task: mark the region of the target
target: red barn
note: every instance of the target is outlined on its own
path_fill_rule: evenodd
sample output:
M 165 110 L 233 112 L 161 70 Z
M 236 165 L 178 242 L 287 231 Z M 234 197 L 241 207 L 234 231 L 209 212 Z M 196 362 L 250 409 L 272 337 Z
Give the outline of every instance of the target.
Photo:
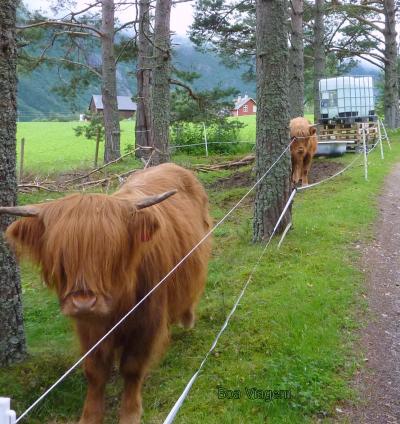
M 234 107 L 231 111 L 232 116 L 238 116 L 255 115 L 257 110 L 257 108 L 255 100 L 246 94 L 244 97 L 239 96 L 235 101 Z

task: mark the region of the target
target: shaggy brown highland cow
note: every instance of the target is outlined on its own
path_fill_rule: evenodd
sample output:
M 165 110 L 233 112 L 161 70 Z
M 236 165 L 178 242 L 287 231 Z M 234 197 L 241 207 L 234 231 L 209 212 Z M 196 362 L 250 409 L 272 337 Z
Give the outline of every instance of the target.
M 302 117 L 298 117 L 290 120 L 290 135 L 292 142 L 290 147 L 292 166 L 292 182 L 296 187 L 301 180 L 302 185 L 308 185 L 308 178 L 313 158 L 317 149 L 317 138 L 315 126 L 311 125 L 307 119 Z
M 17 253 L 28 256 L 39 264 L 47 286 L 56 290 L 62 312 L 74 319 L 82 350 L 86 351 L 159 282 L 207 232 L 211 226 L 206 193 L 192 173 L 174 164 L 165 164 L 135 173 L 114 195 L 92 194 L 75 194 L 47 203 L 21 207 L 2 207 L 0 212 L 24 216 L 7 228 L 6 237 Z M 80 424 L 97 424 L 103 422 L 104 408 L 104 391 L 115 357 L 119 362 L 124 383 L 119 424 L 139 423 L 141 415 L 141 386 L 150 364 L 162 353 L 168 342 L 170 325 L 176 322 L 190 328 L 194 322 L 194 310 L 204 289 L 211 246 L 211 242 L 208 238 L 138 309 L 85 360 L 84 370 L 89 385 Z

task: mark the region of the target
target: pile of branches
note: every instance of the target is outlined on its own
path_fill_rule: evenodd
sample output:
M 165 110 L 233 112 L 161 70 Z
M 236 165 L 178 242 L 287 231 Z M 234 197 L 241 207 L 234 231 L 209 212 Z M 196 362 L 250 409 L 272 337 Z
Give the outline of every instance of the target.
M 119 162 L 124 158 L 135 153 L 139 149 L 134 149 L 116 159 L 90 171 L 85 173 L 73 173 L 74 177 L 70 179 L 65 179 L 65 174 L 60 176 L 58 181 L 49 180 L 49 176 L 41 180 L 37 177 L 32 181 L 27 182 L 25 181 L 18 184 L 18 191 L 25 193 L 30 193 L 37 190 L 41 190 L 53 192 L 64 192 L 72 189 L 79 190 L 100 186 L 105 187 L 109 187 L 114 181 L 118 181 L 120 185 L 132 174 L 140 169 L 134 169 L 120 174 L 116 173 L 108 174 L 107 169 L 109 166 Z M 151 152 L 147 161 L 142 159 L 145 169 L 149 166 L 156 150 L 155 148 L 150 147 L 145 149 Z M 99 174 L 103 175 L 99 179 Z
M 202 164 L 198 165 L 194 165 L 194 169 L 198 171 L 206 172 L 213 171 L 236 168 L 254 163 L 255 159 L 255 155 L 247 155 L 241 159 L 237 160 L 230 161 L 222 163 L 207 165 Z
M 104 165 L 85 173 L 68 173 L 69 176 L 74 175 L 73 178 L 65 179 L 65 174 L 60 176 L 57 181 L 51 180 L 47 177 L 41 180 L 37 176 L 31 181 L 24 181 L 18 184 L 19 191 L 25 193 L 30 193 L 34 191 L 41 190 L 51 192 L 64 192 L 70 190 L 83 190 L 100 186 L 109 188 L 113 182 L 117 181 L 121 184 L 132 174 L 140 169 L 135 169 L 122 173 L 113 173 L 109 174 L 107 168 L 111 165 L 119 162 L 124 158 L 135 153 L 139 149 L 135 149 Z M 194 165 L 192 167 L 195 171 L 204 172 L 216 171 L 220 170 L 236 168 L 254 163 L 255 155 L 248 155 L 238 160 L 234 160 L 221 163 L 208 165 L 204 164 Z M 151 147 L 147 148 L 151 152 L 147 161 L 142 158 L 145 170 L 150 164 L 153 156 L 157 149 Z

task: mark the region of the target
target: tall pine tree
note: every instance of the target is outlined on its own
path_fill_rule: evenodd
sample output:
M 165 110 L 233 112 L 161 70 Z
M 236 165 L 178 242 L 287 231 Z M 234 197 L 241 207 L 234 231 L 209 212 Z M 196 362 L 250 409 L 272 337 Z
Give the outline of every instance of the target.
M 289 143 L 288 58 L 287 4 L 285 0 L 257 0 L 256 7 L 257 20 L 256 25 L 257 94 L 256 143 L 256 173 L 257 179 L 261 178 Z M 290 154 L 285 154 L 267 177 L 257 186 L 254 212 L 253 235 L 254 241 L 261 241 L 270 235 L 285 205 L 290 194 Z M 291 219 L 289 210 L 282 223 L 282 228 Z
M 16 2 L 12 0 L 3 0 L 0 9 L 0 135 L 0 206 L 15 206 L 17 193 L 16 170 L 16 127 L 17 105 L 16 93 L 17 87 L 16 67 L 17 61 L 17 51 L 15 37 L 16 15 Z M 19 271 L 14 256 L 9 250 L 2 236 L 4 230 L 11 222 L 11 218 L 0 215 L 0 365 L 7 365 L 23 359 L 26 351 L 21 299 L 21 291 Z

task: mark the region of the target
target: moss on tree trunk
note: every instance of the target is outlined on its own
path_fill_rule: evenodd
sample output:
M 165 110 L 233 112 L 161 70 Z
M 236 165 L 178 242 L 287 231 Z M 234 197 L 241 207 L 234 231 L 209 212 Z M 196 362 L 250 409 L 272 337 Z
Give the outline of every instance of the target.
M 169 153 L 168 149 L 169 145 L 170 107 L 170 86 L 171 64 L 170 27 L 171 0 L 157 0 L 156 3 L 154 32 L 154 55 L 155 65 L 153 71 L 152 111 L 153 115 L 153 136 L 154 146 L 158 149 L 153 158 L 153 164 L 161 163 L 169 161 Z
M 17 194 L 16 167 L 16 119 L 17 109 L 16 90 L 17 86 L 16 67 L 17 54 L 15 38 L 16 2 L 11 0 L 3 0 L 0 9 L 0 141 L 0 205 L 4 206 L 15 205 Z M 7 365 L 23 359 L 26 353 L 26 349 L 21 298 L 21 289 L 19 271 L 14 256 L 9 250 L 3 238 L 3 232 L 11 222 L 10 217 L 0 215 L 0 366 Z
M 116 65 L 114 50 L 114 0 L 102 0 L 102 25 L 101 29 L 102 35 L 101 45 L 102 55 L 102 93 L 105 135 L 105 139 L 104 162 L 107 163 L 120 157 L 120 133 L 119 114 L 117 100 Z
M 400 127 L 399 91 L 398 58 L 396 35 L 396 6 L 394 0 L 384 0 L 385 22 L 384 36 L 385 38 L 385 70 L 384 109 L 385 123 L 388 128 L 395 129 Z
M 288 88 L 288 53 L 287 2 L 283 0 L 257 0 L 256 8 L 257 18 L 256 38 L 257 72 L 257 114 L 256 171 L 257 179 L 261 177 L 277 158 L 289 143 L 289 133 L 288 129 L 289 119 Z M 254 212 L 253 235 L 254 241 L 261 241 L 271 234 L 275 224 L 287 201 L 290 191 L 290 155 L 286 154 L 273 169 L 271 173 L 257 186 Z M 281 228 L 286 225 L 290 217 L 290 211 L 283 221 Z
M 292 0 L 291 13 L 291 46 L 289 54 L 289 88 L 290 110 L 290 117 L 293 118 L 304 115 L 304 51 L 303 28 L 303 0 Z
M 318 122 L 320 118 L 320 104 L 319 81 L 325 77 L 326 60 L 324 38 L 324 6 L 325 0 L 316 0 L 315 3 L 314 35 L 314 46 L 313 44 L 314 52 L 314 122 Z
M 142 146 L 149 147 L 153 145 L 152 134 L 151 100 L 152 96 L 151 87 L 151 66 L 152 46 L 150 39 L 150 0 L 140 0 L 139 5 L 139 22 L 138 45 L 137 74 L 137 94 L 136 131 L 135 135 L 136 147 Z M 147 159 L 150 153 L 149 151 L 139 150 L 135 153 L 137 157 Z

